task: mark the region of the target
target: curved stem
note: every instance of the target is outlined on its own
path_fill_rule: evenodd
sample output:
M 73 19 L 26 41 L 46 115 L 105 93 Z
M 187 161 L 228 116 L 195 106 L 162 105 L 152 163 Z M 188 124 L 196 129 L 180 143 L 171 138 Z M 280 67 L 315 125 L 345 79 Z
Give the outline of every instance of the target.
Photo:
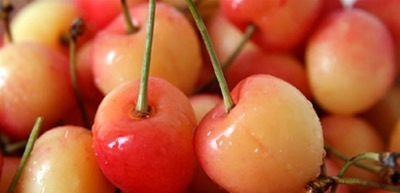
M 76 100 L 78 104 L 78 106 L 80 110 L 83 122 L 83 126 L 88 129 L 90 129 L 90 125 L 89 120 L 85 106 L 84 106 L 82 94 L 80 89 L 78 80 L 77 76 L 76 63 L 76 41 L 78 37 L 84 33 L 84 24 L 82 19 L 78 18 L 71 26 L 69 33 L 69 57 L 70 65 L 69 63 L 70 70 L 70 74 L 73 88 Z
M 121 0 L 121 4 L 123 12 L 124 18 L 125 18 L 125 22 L 127 30 L 127 34 L 131 34 L 135 33 L 140 29 L 137 26 L 133 25 L 133 23 L 129 12 L 129 8 L 126 2 L 126 0 Z
M 21 161 L 13 178 L 7 191 L 7 193 L 13 193 L 16 186 L 19 180 L 21 174 L 24 168 L 32 150 L 35 142 L 39 134 L 40 129 L 42 125 L 43 119 L 43 117 L 38 117 L 35 123 L 28 139 L 26 147 L 21 159 Z
M 345 155 L 332 147 L 326 143 L 325 142 L 324 147 L 327 152 L 332 154 L 340 159 L 344 161 L 347 161 L 351 159 Z M 380 170 L 381 172 L 381 167 L 369 164 L 363 163 L 357 163 L 357 162 L 353 164 L 358 167 L 374 173 L 379 174 Z
M 400 192 L 400 187 L 392 186 L 379 183 L 375 182 L 368 181 L 356 178 L 343 178 L 333 177 L 337 184 L 356 185 L 363 186 L 367 187 L 381 189 L 396 192 Z M 335 193 L 336 190 L 332 190 L 331 193 Z
M 375 153 L 364 153 L 356 156 L 347 161 L 343 167 L 340 170 L 337 175 L 337 177 L 343 177 L 345 173 L 351 165 L 352 165 L 361 160 L 370 160 L 379 161 L 379 154 Z
M 255 25 L 251 24 L 249 26 L 248 25 L 241 41 L 239 43 L 235 50 L 231 53 L 228 59 L 224 62 L 222 66 L 222 70 L 225 71 L 230 67 L 233 62 L 243 49 L 248 41 L 249 41 L 251 37 L 254 33 L 256 28 L 255 29 Z M 216 76 L 213 76 L 200 88 L 194 93 L 200 93 L 208 89 L 217 81 Z
M 216 54 L 209 35 L 203 20 L 198 11 L 195 5 L 192 0 L 185 0 L 189 8 L 196 23 L 197 27 L 200 32 L 210 57 L 217 79 L 218 80 L 222 95 L 225 106 L 226 112 L 229 113 L 229 112 L 234 106 L 235 105 L 232 98 L 224 76 L 223 71 L 220 64 Z
M 10 27 L 10 15 L 14 8 L 12 4 L 8 1 L 10 0 L 3 0 L 0 5 L 0 18 L 2 19 L 6 35 L 6 39 L 7 38 L 9 42 L 13 42 L 13 38 Z
M 149 3 L 149 11 L 147 27 L 146 40 L 144 58 L 142 68 L 140 83 L 139 95 L 138 97 L 136 109 L 136 113 L 139 113 L 139 116 L 144 117 L 148 116 L 149 112 L 147 97 L 148 93 L 147 92 L 148 88 L 149 74 L 150 69 L 151 53 L 153 39 L 154 29 L 155 17 L 155 13 L 156 5 L 155 0 L 150 0 Z

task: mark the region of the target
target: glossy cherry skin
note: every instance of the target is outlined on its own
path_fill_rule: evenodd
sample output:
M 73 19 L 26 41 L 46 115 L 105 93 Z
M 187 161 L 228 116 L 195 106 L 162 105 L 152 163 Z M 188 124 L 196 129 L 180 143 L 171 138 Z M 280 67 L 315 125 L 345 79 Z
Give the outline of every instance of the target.
M 157 1 L 155 14 L 154 35 L 152 49 L 150 75 L 166 79 L 185 93 L 189 94 L 194 90 L 200 68 L 202 63 L 199 39 L 194 28 L 183 14 L 171 6 Z M 140 77 L 144 55 L 146 35 L 146 27 L 148 15 L 148 4 L 141 4 L 130 9 L 131 18 L 134 23 L 139 29 L 136 33 L 127 34 L 125 20 L 122 14 L 117 17 L 112 23 L 98 33 L 94 41 L 92 58 L 95 81 L 96 85 L 104 94 L 108 93 L 114 88 L 126 81 Z
M 85 128 L 76 126 L 71 126 L 67 125 L 53 128 L 47 131 L 38 138 L 35 143 L 31 153 L 27 160 L 16 187 L 15 193 L 31 193 L 35 192 L 46 193 L 85 193 L 89 192 L 104 193 L 115 193 L 115 186 L 112 185 L 101 172 L 98 167 L 95 158 L 92 147 L 92 132 Z
M 109 24 L 115 17 L 122 12 L 121 1 L 117 0 L 74 0 L 75 3 L 78 9 L 80 14 L 84 20 L 86 24 L 87 28 L 87 32 L 94 36 L 97 32 Z M 144 0 L 127 0 L 128 7 L 133 7 L 140 3 L 147 2 Z
M 151 109 L 150 115 L 146 118 L 140 118 L 132 114 L 135 110 L 139 86 L 139 80 L 128 81 L 115 89 L 104 98 L 98 109 L 93 127 L 93 146 L 99 166 L 109 180 L 124 192 L 129 193 L 170 193 L 183 192 L 191 181 L 195 167 L 195 159 L 193 145 L 193 131 L 196 125 L 196 121 L 194 113 L 188 98 L 178 89 L 170 83 L 160 78 L 150 78 L 148 90 L 148 103 Z
M 214 181 L 229 192 L 237 193 L 246 192 L 268 193 L 273 192 L 290 193 L 303 191 L 307 182 L 320 174 L 320 167 L 324 153 L 322 131 L 318 117 L 309 101 L 294 87 L 281 79 L 268 75 L 253 75 L 240 82 L 233 90 L 231 94 L 236 105 L 227 115 L 223 103 L 219 104 L 206 115 L 199 124 L 195 133 L 195 146 L 196 154 L 200 163 L 207 174 Z M 290 183 L 286 180 L 290 178 Z
M 31 42 L 19 43 L 8 44 L 1 48 L 0 55 L 0 129 L 3 133 L 16 140 L 27 139 L 36 120 L 40 116 L 46 117 L 41 131 L 44 131 L 54 126 L 68 111 L 76 106 L 76 103 L 71 84 L 70 75 L 68 69 L 68 60 L 63 54 L 40 44 Z

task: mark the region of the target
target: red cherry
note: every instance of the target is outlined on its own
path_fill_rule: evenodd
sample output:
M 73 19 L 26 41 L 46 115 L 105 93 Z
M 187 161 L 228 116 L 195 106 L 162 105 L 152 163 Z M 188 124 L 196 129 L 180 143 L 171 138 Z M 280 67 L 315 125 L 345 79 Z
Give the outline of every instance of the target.
M 87 26 L 88 33 L 95 34 L 106 26 L 115 18 L 122 12 L 121 0 L 74 0 L 79 11 Z M 127 4 L 131 7 L 135 6 L 140 3 L 147 2 L 146 0 L 127 0 Z
M 253 36 L 254 43 L 256 43 L 265 50 L 283 52 L 290 51 L 299 46 L 309 32 L 312 26 L 318 17 L 318 15 L 322 6 L 322 0 L 303 0 L 300 4 L 298 0 L 243 0 L 239 1 L 235 0 L 221 0 L 221 8 L 224 14 L 230 21 L 243 30 L 250 24 L 254 24 L 257 28 L 257 32 Z
M 165 80 L 158 78 L 149 78 L 148 103 L 151 109 L 149 117 L 141 118 L 134 115 L 139 87 L 139 81 L 130 81 L 116 88 L 105 97 L 98 109 L 93 127 L 93 146 L 99 166 L 108 179 L 123 191 L 129 193 L 133 192 L 158 193 L 170 193 L 183 192 L 191 181 L 195 166 L 195 159 L 193 145 L 193 131 L 196 125 L 195 116 L 189 100 L 181 91 Z

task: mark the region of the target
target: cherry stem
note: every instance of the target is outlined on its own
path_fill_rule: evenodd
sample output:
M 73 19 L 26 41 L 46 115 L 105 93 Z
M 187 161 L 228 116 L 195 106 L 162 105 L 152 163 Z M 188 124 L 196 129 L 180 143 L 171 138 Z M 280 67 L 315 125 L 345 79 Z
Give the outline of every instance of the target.
M 121 0 L 121 2 L 123 13 L 125 20 L 126 27 L 127 29 L 127 34 L 131 34 L 135 33 L 140 29 L 137 26 L 133 25 L 133 24 L 129 11 L 129 6 L 127 4 L 126 0 Z
M 363 186 L 367 187 L 381 189 L 396 192 L 400 192 L 400 187 L 393 186 L 369 181 L 356 178 L 348 178 L 332 177 L 336 183 L 337 184 L 356 185 Z M 337 190 L 332 188 L 331 191 L 331 193 L 335 193 L 336 191 Z
M 332 154 L 340 159 L 344 161 L 347 161 L 351 159 L 339 151 L 335 149 L 326 143 L 325 142 L 324 147 L 327 152 Z M 365 170 L 369 171 L 373 173 L 378 173 L 381 171 L 381 167 L 369 164 L 355 162 L 354 165 Z
M 254 34 L 255 30 L 255 25 L 251 24 L 249 26 L 248 25 L 241 41 L 236 48 L 230 55 L 228 59 L 224 62 L 222 66 L 222 70 L 225 72 L 231 65 L 243 49 L 248 41 L 249 41 L 252 35 Z M 208 80 L 206 84 L 205 84 L 194 93 L 200 93 L 210 88 L 217 80 L 215 76 L 213 76 Z
M 346 162 L 337 175 L 339 177 L 343 177 L 345 173 L 351 165 L 352 165 L 361 160 L 370 160 L 379 161 L 379 154 L 375 153 L 371 153 L 370 152 L 366 153 L 360 154 L 354 157 L 353 157 L 347 161 Z
M 24 148 L 26 146 L 27 142 L 25 141 L 20 141 L 18 142 L 9 144 L 5 144 L 4 147 L 4 152 L 7 154 L 11 154 L 15 152 L 20 149 Z
M 16 186 L 18 182 L 22 172 L 30 155 L 33 148 L 35 142 L 38 137 L 40 129 L 42 125 L 44 117 L 38 117 L 35 123 L 28 139 L 27 144 L 25 148 L 25 150 L 22 156 L 21 161 L 13 178 L 7 191 L 7 193 L 13 193 Z
M 9 42 L 13 42 L 13 38 L 10 27 L 10 15 L 11 13 L 14 9 L 13 5 L 7 0 L 3 0 L 1 4 L 0 2 L 0 17 L 3 22 L 4 27 L 6 35 L 6 39 L 7 38 Z
M 149 115 L 148 100 L 147 102 L 148 94 L 147 92 L 148 88 L 149 74 L 150 68 L 151 54 L 153 38 L 154 33 L 155 13 L 156 5 L 155 0 L 149 0 L 149 8 L 146 36 L 145 48 L 144 57 L 141 74 L 139 93 L 136 108 L 136 113 L 138 113 L 138 116 L 142 117 L 146 117 Z
M 396 180 L 392 180 L 391 175 L 395 172 L 394 169 L 397 165 L 397 154 L 395 153 L 376 153 L 366 152 L 368 153 L 363 153 L 353 157 L 347 161 L 344 165 L 340 170 L 337 175 L 338 178 L 342 178 L 350 166 L 355 165 L 358 161 L 365 160 L 370 160 L 378 162 L 382 165 L 384 166 L 377 172 L 381 177 L 387 178 L 389 178 L 384 180 L 389 181 L 391 182 Z M 332 188 L 333 192 L 336 190 L 337 186 L 338 185 L 334 185 Z
M 229 113 L 229 112 L 235 105 L 231 96 L 230 93 L 229 89 L 224 76 L 223 71 L 216 54 L 209 35 L 207 29 L 201 16 L 192 0 L 185 0 L 189 8 L 196 23 L 198 29 L 201 34 L 202 37 L 205 44 L 211 60 L 215 74 L 219 84 L 221 91 L 225 107 L 226 112 Z
M 78 104 L 78 106 L 80 110 L 83 122 L 83 126 L 88 129 L 90 129 L 90 125 L 89 120 L 86 109 L 84 105 L 82 94 L 80 89 L 77 75 L 76 64 L 76 46 L 77 38 L 83 34 L 85 30 L 85 25 L 82 19 L 78 18 L 73 21 L 73 22 L 69 30 L 69 48 L 70 74 L 73 88 L 76 100 Z

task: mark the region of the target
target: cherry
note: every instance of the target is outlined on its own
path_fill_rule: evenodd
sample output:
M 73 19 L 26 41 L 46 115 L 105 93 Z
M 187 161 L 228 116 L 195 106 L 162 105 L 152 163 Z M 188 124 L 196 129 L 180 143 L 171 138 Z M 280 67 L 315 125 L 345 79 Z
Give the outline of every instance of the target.
M 374 16 L 364 11 L 357 9 L 348 9 L 340 11 L 334 12 L 324 19 L 321 24 L 311 37 L 306 48 L 306 67 L 312 92 L 318 104 L 326 111 L 337 114 L 354 114 L 362 112 L 369 108 L 381 99 L 393 84 L 396 74 L 395 57 L 393 43 L 390 33 L 381 21 Z
M 83 19 L 87 24 L 87 29 L 89 34 L 94 37 L 98 31 L 103 29 L 105 27 L 122 12 L 122 7 L 120 1 L 121 0 L 74 0 L 79 12 Z M 138 4 L 146 2 L 145 0 L 127 0 L 127 4 L 131 7 L 138 5 Z
M 29 43 L 18 43 L 8 44 L 0 49 L 0 55 L 0 88 L 1 92 L 0 99 L 0 127 L 1 131 L 13 139 L 27 139 L 33 124 L 38 116 L 43 116 L 47 118 L 42 130 L 44 131 L 54 127 L 57 123 L 68 111 L 74 107 L 76 103 L 74 97 L 68 70 L 68 60 L 64 55 L 54 50 L 40 44 L 31 42 Z
M 241 81 L 230 93 L 216 54 L 207 31 L 203 21 L 191 0 L 186 0 L 198 28 L 205 43 L 222 93 L 223 103 L 218 104 L 200 122 L 195 133 L 195 151 L 200 164 L 208 176 L 216 183 L 229 192 L 298 192 L 304 189 L 307 182 L 319 175 L 324 153 L 322 131 L 318 117 L 311 104 L 300 91 L 285 81 L 269 75 L 253 75 Z M 289 175 L 291 180 L 290 186 L 286 182 Z M 300 153 L 298 149 L 308 150 Z
M 108 94 L 101 103 L 96 114 L 94 124 L 92 128 L 93 134 L 93 146 L 99 167 L 109 180 L 124 192 L 129 193 L 137 192 L 152 193 L 170 193 L 183 192 L 187 187 L 192 179 L 195 167 L 195 158 L 193 146 L 193 131 L 196 125 L 196 119 L 191 105 L 186 95 L 171 83 L 163 79 L 149 76 L 155 20 L 155 10 L 156 4 L 154 0 L 149 2 L 148 22 L 146 33 L 146 40 L 141 78 L 129 81 L 117 87 Z
M 70 2 L 66 1 L 33 1 L 22 8 L 14 18 L 11 23 L 11 31 L 14 42 L 35 42 L 46 45 L 50 47 L 66 54 L 67 53 L 67 44 L 62 40 L 64 35 L 68 32 L 69 27 L 73 20 L 79 16 L 78 11 L 76 6 Z
M 195 161 L 193 145 L 193 131 L 196 125 L 196 120 L 190 102 L 184 94 L 171 84 L 161 78 L 150 78 L 148 88 L 148 102 L 151 113 L 146 117 L 136 117 L 135 109 L 140 81 L 136 80 L 130 81 L 118 87 L 107 95 L 99 106 L 93 127 L 93 146 L 99 167 L 111 182 L 125 192 L 129 193 L 134 192 L 158 193 L 169 192 L 183 192 L 191 180 L 194 171 Z
M 308 181 L 318 176 L 324 154 L 322 132 L 321 126 L 318 117 L 309 101 L 294 87 L 281 79 L 268 75 L 253 75 L 241 81 L 233 90 L 231 94 L 235 103 L 234 107 L 227 113 L 222 103 L 219 104 L 204 117 L 196 129 L 195 138 L 195 150 L 200 163 L 211 179 L 229 192 L 298 192 L 303 190 Z M 286 182 L 290 177 L 290 185 Z
M 35 143 L 31 153 L 23 169 L 17 185 L 15 191 L 19 193 L 37 192 L 82 193 L 92 192 L 101 193 L 115 193 L 115 188 L 105 177 L 98 168 L 92 148 L 92 133 L 85 128 L 74 126 L 64 126 L 51 129 L 40 136 Z
M 158 7 L 156 11 L 157 19 L 155 23 L 155 29 L 154 42 L 150 75 L 163 78 L 172 83 L 187 94 L 193 91 L 201 65 L 201 57 L 199 41 L 193 27 L 189 22 L 184 15 L 171 6 L 163 3 L 157 3 Z M 124 18 L 122 14 L 103 30 L 99 32 L 94 40 L 93 55 L 92 54 L 94 75 L 98 88 L 105 94 L 109 93 L 112 89 L 124 82 L 135 78 L 139 78 L 141 74 L 141 63 L 143 59 L 146 36 L 145 29 L 148 10 L 148 4 L 141 4 L 130 9 L 130 17 L 134 23 L 135 28 L 133 33 L 127 34 L 129 32 L 126 26 Z
M 235 0 L 221 0 L 221 8 L 225 16 L 234 24 L 241 29 L 244 30 L 247 25 L 254 24 L 258 30 L 253 37 L 254 42 L 267 51 L 282 52 L 290 51 L 297 47 L 304 39 L 316 20 L 322 6 L 322 0 L 306 0 L 300 3 L 296 0 L 272 0 L 268 1 L 262 0 L 243 0 L 239 1 Z

